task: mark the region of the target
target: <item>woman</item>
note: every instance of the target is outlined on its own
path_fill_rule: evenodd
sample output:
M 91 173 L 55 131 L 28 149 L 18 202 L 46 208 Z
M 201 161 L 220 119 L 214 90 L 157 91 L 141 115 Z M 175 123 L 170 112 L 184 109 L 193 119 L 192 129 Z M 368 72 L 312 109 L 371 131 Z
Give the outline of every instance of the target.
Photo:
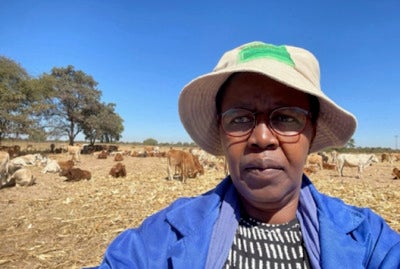
M 126 231 L 116 238 L 107 250 L 101 268 L 323 268 L 398 268 L 400 264 L 400 235 L 391 229 L 383 219 L 368 209 L 356 208 L 318 192 L 303 172 L 307 155 L 327 147 L 343 146 L 351 137 L 356 127 L 356 121 L 353 115 L 338 106 L 321 91 L 319 83 L 319 66 L 314 56 L 304 49 L 288 46 L 277 46 L 260 42 L 252 42 L 241 46 L 225 53 L 213 71 L 190 82 L 181 93 L 179 101 L 179 112 L 183 125 L 196 144 L 213 155 L 225 155 L 229 166 L 230 175 L 214 189 L 198 197 L 179 199 L 168 207 L 145 220 L 140 227 Z

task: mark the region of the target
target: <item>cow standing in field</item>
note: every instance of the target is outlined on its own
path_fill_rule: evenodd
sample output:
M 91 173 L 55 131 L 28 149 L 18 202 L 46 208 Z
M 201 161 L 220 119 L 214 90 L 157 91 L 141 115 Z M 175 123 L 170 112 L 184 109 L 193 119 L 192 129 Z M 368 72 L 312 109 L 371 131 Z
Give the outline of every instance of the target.
M 387 161 L 389 163 L 392 165 L 393 165 L 393 159 L 391 154 L 389 153 L 382 153 L 381 156 L 381 161 L 382 163 Z
M 315 166 L 319 168 L 319 170 L 322 170 L 323 168 L 323 157 L 320 155 L 316 153 L 312 153 L 307 156 L 306 165 L 306 167 Z
M 392 179 L 400 179 L 400 170 L 397 168 L 393 168 L 392 175 L 395 177 Z
M 171 149 L 166 153 L 168 165 L 167 167 L 168 177 L 169 181 L 173 179 L 172 172 L 172 168 L 179 169 L 181 173 L 182 182 L 184 183 L 189 176 L 193 178 L 197 176 L 197 174 L 204 174 L 204 169 L 200 163 L 197 157 L 191 153 L 180 150 Z
M 72 160 L 77 161 L 75 162 L 80 162 L 81 145 L 80 147 L 80 145 L 76 145 L 72 146 L 73 145 L 68 145 L 67 148 L 67 153 L 68 155 L 72 155 Z
M 225 157 L 221 156 L 215 156 L 208 153 L 202 149 L 196 148 L 192 148 L 188 151 L 198 158 L 199 161 L 201 165 L 210 169 L 214 169 L 218 171 L 219 171 L 223 170 L 226 177 L 228 175 L 229 171 L 228 164 Z
M 358 168 L 358 172 L 357 177 L 360 178 L 362 177 L 362 173 L 364 168 L 372 164 L 373 163 L 378 163 L 379 161 L 375 154 L 348 154 L 342 153 L 337 155 L 337 165 L 339 176 L 342 177 L 343 175 L 343 168 L 346 167 L 356 167 Z

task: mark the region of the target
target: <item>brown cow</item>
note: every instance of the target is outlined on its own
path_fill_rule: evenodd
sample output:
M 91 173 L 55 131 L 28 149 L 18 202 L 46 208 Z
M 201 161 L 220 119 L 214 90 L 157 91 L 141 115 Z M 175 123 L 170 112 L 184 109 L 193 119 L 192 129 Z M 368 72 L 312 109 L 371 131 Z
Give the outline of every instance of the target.
M 180 150 L 171 149 L 166 153 L 168 165 L 167 167 L 168 177 L 169 181 L 173 179 L 172 172 L 172 167 L 181 171 L 181 176 L 183 184 L 188 177 L 194 178 L 199 174 L 204 174 L 204 168 L 200 163 L 198 158 L 191 153 Z
M 15 157 L 19 155 L 21 149 L 19 145 L 16 145 L 12 146 L 2 146 L 0 147 L 0 151 L 5 151 L 9 153 L 10 158 L 11 158 Z
M 307 156 L 306 165 L 306 167 L 315 166 L 317 166 L 319 169 L 323 169 L 323 157 L 320 155 L 316 153 L 312 153 Z
M 394 167 L 392 173 L 394 177 L 393 179 L 400 179 L 400 170 L 399 169 L 395 167 L 395 169 Z
M 72 169 L 62 171 L 60 172 L 60 176 L 63 176 L 67 178 L 65 181 L 78 181 L 84 179 L 90 180 L 91 179 L 91 175 L 90 171 L 79 169 L 81 168 L 70 168 Z
M 325 163 L 324 161 L 323 166 L 324 169 L 332 170 L 336 170 L 336 164 L 334 163 Z
M 381 156 L 381 162 L 385 162 L 386 161 L 390 163 L 392 163 L 390 154 L 388 153 L 382 153 Z
M 107 151 L 104 150 L 98 154 L 97 158 L 100 159 L 107 159 L 107 158 L 109 154 Z
M 68 170 L 74 167 L 74 161 L 72 160 L 69 160 L 65 161 L 58 161 L 58 164 L 61 170 L 61 171 L 66 170 Z
M 391 153 L 391 160 L 393 161 L 397 161 L 395 162 L 400 161 L 400 153 Z
M 123 161 L 123 155 L 121 153 L 117 153 L 114 157 L 114 161 Z
M 201 165 L 199 160 L 198 157 L 190 153 L 187 154 L 191 157 L 192 161 L 191 162 L 189 158 L 189 177 L 191 177 L 195 178 L 197 175 L 198 174 L 203 175 L 204 173 L 204 169 L 202 165 Z M 192 163 L 193 165 L 194 163 L 194 167 L 192 167 Z M 192 162 L 193 160 L 193 163 Z
M 317 172 L 318 170 L 317 166 L 304 166 L 303 171 L 303 173 L 309 175 Z
M 119 162 L 110 169 L 109 174 L 110 175 L 115 178 L 121 177 L 125 177 L 126 175 L 126 170 L 125 165 Z

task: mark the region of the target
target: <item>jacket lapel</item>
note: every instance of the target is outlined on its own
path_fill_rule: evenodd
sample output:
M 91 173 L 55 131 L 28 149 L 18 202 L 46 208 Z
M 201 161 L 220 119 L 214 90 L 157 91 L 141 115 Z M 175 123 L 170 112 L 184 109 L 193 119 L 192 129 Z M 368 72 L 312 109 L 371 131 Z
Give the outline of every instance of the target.
M 173 244 L 169 250 L 169 256 L 171 259 L 171 268 L 189 268 L 193 269 L 198 268 L 204 268 L 206 262 L 209 244 L 209 243 L 214 225 L 219 213 L 219 209 L 221 198 L 218 188 L 216 192 L 210 192 L 197 199 L 193 199 L 185 205 L 167 213 L 167 221 L 176 232 L 178 240 Z M 219 188 L 223 187 L 224 184 L 220 184 Z
M 321 256 L 321 268 L 364 268 L 366 248 L 365 242 L 357 242 L 351 235 L 351 231 L 346 231 L 346 228 L 350 228 L 348 224 L 344 224 L 340 227 L 332 223 L 331 220 L 322 218 L 320 221 L 320 232 Z M 352 219 L 347 219 L 351 224 Z
M 318 209 L 320 234 L 321 254 L 321 264 L 322 268 L 364 268 L 368 253 L 368 244 L 370 236 L 364 232 L 360 233 L 366 217 L 350 207 L 344 207 L 342 200 L 329 198 L 322 194 L 314 195 Z

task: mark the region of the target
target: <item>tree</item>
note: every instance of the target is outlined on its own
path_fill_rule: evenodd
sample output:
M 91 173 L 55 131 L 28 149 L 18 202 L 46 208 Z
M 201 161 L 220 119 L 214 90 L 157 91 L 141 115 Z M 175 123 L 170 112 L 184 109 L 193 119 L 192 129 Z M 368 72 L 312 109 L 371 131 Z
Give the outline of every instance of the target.
M 77 135 L 84 130 L 87 137 L 93 144 L 96 139 L 107 141 L 119 140 L 123 131 L 122 118 L 114 110 L 116 105 L 100 103 L 101 92 L 96 88 L 98 83 L 90 76 L 70 65 L 65 68 L 53 68 L 50 74 L 45 73 L 38 78 L 31 78 L 21 66 L 8 58 L 0 56 L 0 139 L 13 135 L 17 138 L 23 134 L 30 139 L 42 141 L 50 137 L 57 139 L 64 136 L 68 136 L 69 144 L 73 145 Z
M 144 146 L 145 145 L 147 145 L 154 146 L 158 144 L 158 141 L 152 138 L 149 138 L 143 141 Z
M 102 93 L 96 89 L 98 83 L 90 76 L 84 73 L 83 71 L 75 70 L 73 66 L 70 65 L 65 68 L 53 68 L 50 75 L 45 74 L 41 77 L 42 81 L 46 81 L 52 83 L 52 92 L 48 102 L 53 106 L 46 111 L 47 119 L 46 130 L 52 134 L 60 136 L 65 135 L 69 138 L 69 145 L 73 145 L 76 137 L 83 129 L 85 118 L 83 111 L 87 111 L 90 107 L 98 104 Z
M 103 111 L 102 116 L 102 124 L 101 128 L 102 134 L 100 141 L 102 142 L 109 143 L 115 141 L 119 141 L 119 140 L 124 129 L 123 126 L 123 120 L 114 110 L 115 104 L 108 104 L 106 109 Z
M 31 78 L 23 68 L 12 60 L 0 55 L 0 140 L 6 137 L 13 135 L 17 138 L 21 135 L 30 135 L 40 131 L 40 127 L 38 123 L 41 117 L 41 112 L 43 108 L 43 101 L 44 93 L 40 87 L 37 87 L 37 81 Z
M 108 143 L 119 140 L 124 129 L 123 126 L 123 120 L 119 115 L 114 112 L 115 104 L 103 104 L 98 103 L 86 108 L 83 112 L 84 116 L 84 120 L 82 123 L 83 133 L 85 134 L 85 138 L 89 140 L 92 145 L 94 144 L 96 140 L 100 140 L 100 142 L 104 142 Z
M 345 147 L 347 148 L 351 148 L 351 149 L 355 148 L 355 142 L 354 138 L 352 138 L 346 143 Z

